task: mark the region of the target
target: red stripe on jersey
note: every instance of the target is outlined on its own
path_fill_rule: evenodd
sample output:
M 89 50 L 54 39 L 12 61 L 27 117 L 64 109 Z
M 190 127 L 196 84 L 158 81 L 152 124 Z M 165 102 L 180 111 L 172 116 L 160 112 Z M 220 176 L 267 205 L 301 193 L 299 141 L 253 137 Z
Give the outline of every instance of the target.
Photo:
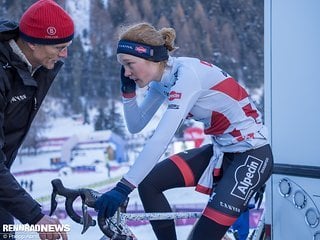
M 252 108 L 251 104 L 250 103 L 246 105 L 242 108 L 246 115 L 246 116 L 251 117 L 255 119 L 257 119 L 259 115 L 258 114 L 256 110 Z
M 192 171 L 186 162 L 181 157 L 177 155 L 174 155 L 169 158 L 176 164 L 176 165 L 179 169 L 184 178 L 185 186 L 194 186 L 195 184 L 194 176 Z
M 254 133 L 250 133 L 245 136 L 242 136 L 241 132 L 239 130 L 235 129 L 230 133 L 233 137 L 235 137 L 238 142 L 239 140 L 239 142 L 244 140 L 245 139 L 250 139 L 254 138 Z
M 229 133 L 234 137 L 238 137 L 242 136 L 240 130 L 235 129 L 231 132 Z
M 211 120 L 211 126 L 208 128 L 204 130 L 205 134 L 210 135 L 214 135 L 223 134 L 228 127 L 230 126 L 230 122 L 226 116 L 221 113 L 213 111 L 212 113 Z
M 254 138 L 254 133 L 251 133 L 247 135 L 247 138 L 252 138 L 250 139 Z
M 221 176 L 221 172 L 222 172 L 221 168 L 215 168 L 213 174 L 216 178 L 217 177 Z
M 203 215 L 212 220 L 222 225 L 227 226 L 231 226 L 237 219 L 237 217 L 230 216 L 220 212 L 214 209 L 207 207 L 206 207 L 203 213 Z
M 231 135 L 236 138 L 237 141 L 239 142 L 244 140 L 244 138 L 241 133 L 240 130 L 235 129 L 231 132 L 230 133 Z
M 227 78 L 210 89 L 222 92 L 234 99 L 238 101 L 239 101 L 247 97 L 248 97 L 248 95 L 245 89 L 237 83 L 234 79 L 230 77 L 231 78 Z
M 204 194 L 210 195 L 212 192 L 212 188 L 211 188 L 198 184 L 195 189 L 197 191 Z

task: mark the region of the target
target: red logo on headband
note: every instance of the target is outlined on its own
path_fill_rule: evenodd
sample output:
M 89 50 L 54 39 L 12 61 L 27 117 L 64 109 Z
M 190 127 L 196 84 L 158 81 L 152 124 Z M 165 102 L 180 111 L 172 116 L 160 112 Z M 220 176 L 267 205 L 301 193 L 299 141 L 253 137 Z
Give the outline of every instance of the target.
M 147 49 L 145 47 L 141 46 L 136 46 L 135 48 L 135 52 L 136 51 L 140 53 L 146 53 L 147 51 Z

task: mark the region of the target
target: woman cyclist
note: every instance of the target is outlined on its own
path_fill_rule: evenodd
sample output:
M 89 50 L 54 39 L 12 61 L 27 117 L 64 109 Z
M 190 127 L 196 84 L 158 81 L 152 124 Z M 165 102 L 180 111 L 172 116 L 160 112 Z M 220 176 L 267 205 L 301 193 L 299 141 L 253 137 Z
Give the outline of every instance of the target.
M 111 217 L 119 206 L 133 189 L 137 187 L 146 212 L 166 212 L 171 211 L 170 205 L 164 195 L 164 191 L 171 188 L 195 186 L 198 191 L 211 195 L 202 215 L 193 228 L 188 239 L 193 240 L 220 240 L 225 234 L 228 229 L 247 208 L 248 203 L 253 194 L 265 183 L 271 174 L 273 163 L 272 152 L 266 136 L 267 131 L 261 120 L 261 116 L 245 89 L 232 77 L 215 65 L 195 58 L 183 57 L 173 57 L 168 54 L 177 48 L 174 46 L 175 32 L 174 28 L 163 28 L 159 30 L 147 23 L 139 23 L 126 28 L 120 35 L 117 50 L 117 60 L 122 65 L 121 72 L 121 88 L 123 99 L 125 117 L 129 131 L 135 133 L 141 131 L 151 119 L 162 104 L 166 103 L 167 107 L 153 135 L 146 143 L 140 154 L 130 169 L 111 191 L 106 192 L 96 201 L 95 206 L 100 216 Z M 204 133 L 212 137 L 212 144 L 206 145 L 176 154 L 162 161 L 158 162 L 179 127 L 187 117 L 202 122 L 204 126 Z M 169 240 L 177 239 L 173 219 L 162 221 L 151 221 L 153 229 L 158 239 Z M 136 85 L 141 88 L 148 86 L 148 90 L 143 101 L 138 103 L 136 97 Z

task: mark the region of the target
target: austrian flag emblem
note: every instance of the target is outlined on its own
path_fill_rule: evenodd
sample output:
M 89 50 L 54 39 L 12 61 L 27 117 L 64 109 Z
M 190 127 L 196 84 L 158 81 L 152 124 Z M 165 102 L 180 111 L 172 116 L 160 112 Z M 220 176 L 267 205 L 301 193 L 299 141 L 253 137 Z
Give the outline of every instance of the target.
M 183 94 L 173 91 L 172 90 L 169 94 L 169 98 L 168 96 L 169 101 L 173 101 L 175 99 L 181 99 L 181 95 Z

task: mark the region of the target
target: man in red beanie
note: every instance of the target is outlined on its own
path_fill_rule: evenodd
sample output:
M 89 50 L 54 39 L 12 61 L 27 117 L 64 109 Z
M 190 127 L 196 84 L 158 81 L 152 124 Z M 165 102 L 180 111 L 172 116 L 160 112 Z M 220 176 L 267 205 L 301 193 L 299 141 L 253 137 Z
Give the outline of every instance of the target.
M 0 137 L 0 239 L 14 239 L 14 235 L 5 231 L 3 226 L 14 223 L 14 217 L 24 224 L 52 225 L 56 226 L 60 224 L 59 220 L 48 216 L 42 213 L 41 206 L 23 189 L 10 172 L 10 168 L 37 112 L 53 81 L 63 64 L 62 59 L 67 57 L 67 48 L 71 43 L 74 33 L 74 24 L 68 13 L 52 0 L 39 0 L 29 7 L 21 17 L 19 25 L 10 21 L 0 21 Z M 55 231 L 49 232 L 39 232 L 40 239 L 68 239 L 64 231 Z

